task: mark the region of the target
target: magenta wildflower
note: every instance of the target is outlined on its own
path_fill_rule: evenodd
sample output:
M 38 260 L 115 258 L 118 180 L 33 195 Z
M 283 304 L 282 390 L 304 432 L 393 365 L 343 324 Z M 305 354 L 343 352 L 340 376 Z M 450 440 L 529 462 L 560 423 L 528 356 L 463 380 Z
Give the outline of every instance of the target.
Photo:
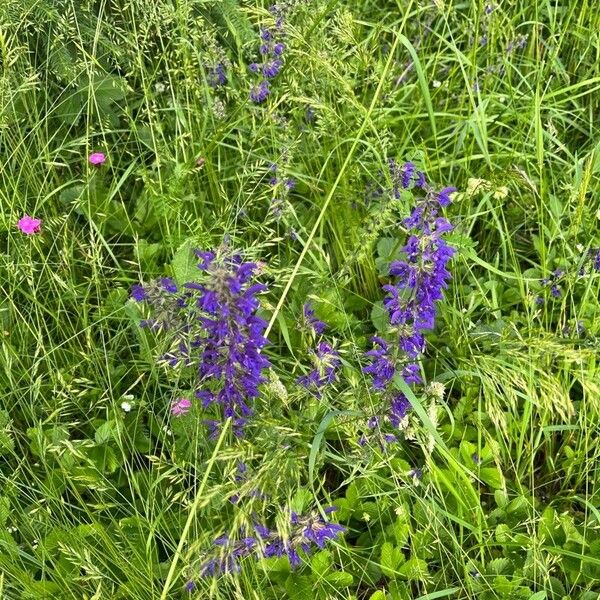
M 91 153 L 88 159 L 91 165 L 98 166 L 103 165 L 106 160 L 106 156 L 104 153 L 100 152 Z
M 181 416 L 186 415 L 189 411 L 191 407 L 191 401 L 186 398 L 178 398 L 173 400 L 171 404 L 171 413 L 175 416 Z
M 22 232 L 28 235 L 39 233 L 41 226 L 41 220 L 30 216 L 25 214 L 22 218 L 18 221 L 17 226 Z

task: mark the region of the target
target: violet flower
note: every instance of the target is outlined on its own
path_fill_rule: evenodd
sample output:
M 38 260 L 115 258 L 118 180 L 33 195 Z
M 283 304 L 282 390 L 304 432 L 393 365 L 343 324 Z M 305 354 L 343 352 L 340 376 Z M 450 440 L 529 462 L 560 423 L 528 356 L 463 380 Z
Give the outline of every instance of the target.
M 300 376 L 297 380 L 298 383 L 309 390 L 317 397 L 321 396 L 323 388 L 336 380 L 336 372 L 341 363 L 339 357 L 339 353 L 326 342 L 322 341 L 317 346 L 316 350 L 312 352 L 312 357 L 315 368 L 306 375 Z
M 320 335 L 324 332 L 327 326 L 323 321 L 321 321 L 315 316 L 315 312 L 310 301 L 309 301 L 304 304 L 303 309 L 303 314 L 305 323 L 308 329 L 314 332 L 315 334 Z
M 132 297 L 138 301 L 145 301 L 153 310 L 152 318 L 142 323 L 171 333 L 172 350 L 162 357 L 170 366 L 195 367 L 195 395 L 205 408 L 216 405 L 222 408 L 223 416 L 233 418 L 234 433 L 238 433 L 245 420 L 252 414 L 251 401 L 259 395 L 259 386 L 264 380 L 262 372 L 270 363 L 260 352 L 268 342 L 263 334 L 268 323 L 255 314 L 259 306 L 257 295 L 267 287 L 253 281 L 258 264 L 242 262 L 241 256 L 225 249 L 217 253 L 197 251 L 199 269 L 206 274 L 202 283 L 192 282 L 184 284 L 181 289 L 168 277 L 148 285 L 135 285 L 132 290 Z M 217 429 L 209 427 L 211 438 Z
M 253 536 L 242 530 L 240 540 L 232 540 L 226 535 L 222 536 L 214 541 L 214 549 L 205 557 L 200 566 L 199 573 L 200 577 L 215 576 L 228 573 L 238 573 L 241 569 L 241 561 L 244 557 L 252 555 L 255 560 L 263 558 L 287 556 L 292 568 L 298 568 L 302 563 L 300 551 L 309 556 L 315 546 L 322 550 L 327 543 L 346 531 L 345 527 L 325 520 L 320 514 L 313 512 L 307 515 L 301 515 L 291 512 L 289 530 L 288 535 L 282 535 L 260 524 L 255 524 Z M 328 507 L 324 513 L 329 514 L 334 511 L 336 507 Z
M 455 251 L 443 240 L 443 235 L 452 230 L 452 225 L 439 214 L 440 207 L 447 207 L 451 201 L 451 194 L 457 190 L 453 187 L 446 187 L 437 193 L 427 182 L 425 176 L 411 161 L 401 165 L 390 159 L 389 164 L 393 196 L 400 197 L 401 190 L 420 189 L 424 194 L 420 196 L 408 217 L 403 222 L 410 234 L 402 249 L 403 259 L 391 263 L 389 272 L 396 280 L 382 287 L 387 293 L 384 302 L 395 337 L 393 344 L 379 337 L 373 337 L 374 348 L 365 354 L 371 363 L 362 369 L 372 377 L 374 389 L 383 391 L 389 402 L 388 420 L 395 427 L 405 426 L 407 414 L 411 407 L 409 402 L 403 394 L 399 395 L 391 389 L 390 384 L 398 369 L 407 385 L 417 385 L 422 383 L 418 359 L 425 350 L 425 332 L 435 326 L 437 304 L 443 297 L 443 290 L 447 287 L 450 276 L 447 266 Z

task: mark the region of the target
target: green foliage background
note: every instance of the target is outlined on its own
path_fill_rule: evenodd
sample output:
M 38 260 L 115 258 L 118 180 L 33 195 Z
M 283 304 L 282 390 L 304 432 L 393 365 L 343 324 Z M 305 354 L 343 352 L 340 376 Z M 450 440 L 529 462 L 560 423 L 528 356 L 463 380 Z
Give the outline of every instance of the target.
M 302 510 L 333 503 L 348 533 L 293 572 L 285 560 L 244 561 L 242 574 L 198 581 L 192 598 L 389 600 L 449 598 L 595 600 L 600 594 L 599 275 L 577 276 L 589 248 L 600 248 L 600 100 L 600 9 L 596 0 L 499 1 L 489 14 L 483 2 L 334 0 L 299 5 L 288 22 L 285 65 L 266 104 L 256 107 L 247 100 L 252 79 L 246 65 L 257 55 L 259 25 L 271 22 L 265 4 L 243 0 L 11 0 L 0 8 L 0 598 L 140 599 L 189 597 L 183 589 L 215 537 L 250 522 L 254 511 L 276 519 L 278 505 Z M 226 235 L 248 257 L 265 263 L 262 279 L 270 285 L 261 308 L 271 323 L 269 357 L 275 365 L 256 408 L 260 423 L 242 443 L 226 438 L 216 453 L 196 408 L 183 420 L 169 416 L 170 400 L 190 387 L 183 375 L 156 365 L 162 341 L 137 327 L 144 310 L 128 300 L 131 284 L 167 274 L 182 282 L 196 275 L 191 249 L 217 247 Z M 372 197 L 377 186 L 389 187 L 388 158 L 416 161 L 436 184 L 460 189 L 447 215 L 455 225 L 453 275 L 423 367 L 430 380 L 445 384 L 445 399 L 431 410 L 429 397 L 416 397 L 415 436 L 385 452 L 376 444 L 362 448 L 357 441 L 376 400 L 358 363 L 371 335 L 383 327 L 381 283 L 405 236 L 397 222 L 409 210 L 411 198 Z M 342 381 L 319 401 L 293 383 L 307 367 L 311 340 L 296 327 L 307 297 L 328 325 L 344 362 Z M 274 212 L 269 167 L 274 162 L 298 184 Z M 24 213 L 43 218 L 41 235 L 26 238 L 14 225 Z M 229 84 L 214 90 L 207 82 L 208 68 L 220 60 L 227 65 Z M 539 280 L 562 268 L 561 297 L 553 300 Z M 240 490 L 234 475 L 239 459 L 250 465 L 253 479 Z M 86 160 L 94 150 L 107 153 L 107 164 L 95 169 Z M 268 500 L 251 494 L 255 488 L 270 490 Z M 234 492 L 245 498 L 238 506 L 227 501 Z M 423 468 L 418 486 L 408 472 Z

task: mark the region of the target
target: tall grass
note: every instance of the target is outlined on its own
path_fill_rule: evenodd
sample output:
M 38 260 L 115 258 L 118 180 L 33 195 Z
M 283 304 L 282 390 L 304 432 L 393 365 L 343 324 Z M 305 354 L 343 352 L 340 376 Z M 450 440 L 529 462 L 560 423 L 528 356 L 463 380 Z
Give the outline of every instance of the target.
M 244 1 L 13 0 L 0 6 L 0 383 L 0 598 L 186 598 L 185 581 L 196 580 L 196 598 L 388 599 L 417 598 L 598 598 L 600 592 L 599 275 L 577 276 L 589 248 L 600 248 L 599 46 L 600 14 L 596 2 L 501 2 L 489 14 L 483 2 L 314 2 L 298 8 L 287 24 L 285 66 L 264 106 L 250 103 L 248 64 L 257 56 L 259 27 L 270 19 L 266 4 Z M 215 248 L 226 237 L 250 259 L 266 263 L 263 277 L 269 284 L 262 311 L 269 324 L 271 372 L 255 408 L 262 426 L 240 442 L 227 431 L 217 454 L 197 409 L 180 420 L 168 414 L 171 399 L 189 384 L 182 375 L 157 365 L 163 341 L 137 326 L 144 309 L 129 300 L 130 285 L 164 275 L 193 276 L 192 248 Z M 416 160 L 434 183 L 460 189 L 448 215 L 455 225 L 453 275 L 423 366 L 429 380 L 445 384 L 446 396 L 433 414 L 426 397 L 417 397 L 417 442 L 404 441 L 388 451 L 356 443 L 376 400 L 358 362 L 377 326 L 385 269 L 404 239 L 397 217 L 409 210 L 408 199 L 373 198 L 372 190 L 389 187 L 387 159 Z M 285 560 L 244 561 L 240 575 L 198 579 L 198 566 L 214 538 L 286 505 L 298 510 L 334 504 L 348 532 L 292 574 Z M 310 340 L 296 328 L 306 298 L 312 300 L 342 355 L 343 376 L 335 389 L 315 400 L 294 383 L 305 367 Z M 278 211 L 272 211 L 271 162 L 298 182 Z M 208 85 L 208 66 L 226 57 L 230 82 L 217 90 Z M 26 238 L 14 225 L 24 213 L 43 218 L 42 233 Z M 539 281 L 558 268 L 567 272 L 556 300 Z M 234 479 L 238 460 L 251 464 L 252 480 L 240 486 Z M 98 169 L 86 161 L 93 150 L 107 153 L 107 163 Z M 424 470 L 420 484 L 408 472 L 417 465 Z M 227 501 L 236 492 L 247 499 L 238 505 Z

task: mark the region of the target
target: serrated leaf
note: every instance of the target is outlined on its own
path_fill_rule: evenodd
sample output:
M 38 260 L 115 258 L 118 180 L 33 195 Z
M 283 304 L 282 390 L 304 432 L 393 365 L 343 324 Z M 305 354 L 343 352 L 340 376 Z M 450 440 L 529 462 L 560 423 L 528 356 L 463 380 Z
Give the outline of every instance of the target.
M 191 282 L 200 281 L 202 277 L 202 273 L 198 266 L 198 260 L 193 251 L 194 243 L 190 240 L 186 240 L 178 249 L 175 254 L 171 264 L 173 276 L 178 284 L 181 285 L 187 282 Z
M 410 526 L 408 522 L 403 518 L 398 517 L 396 520 L 393 527 L 394 536 L 396 540 L 396 544 L 400 547 L 405 547 L 407 546 L 410 533 Z
M 325 576 L 326 581 L 330 583 L 337 588 L 342 587 L 347 587 L 352 585 L 354 579 L 352 574 L 345 572 L 336 571 Z
M 332 560 L 331 561 L 331 556 L 330 551 L 324 550 L 317 553 L 312 557 L 311 562 L 311 569 L 314 575 L 320 578 L 324 577 L 326 573 L 330 568 Z
M 380 560 L 381 569 L 384 574 L 389 577 L 395 577 L 399 566 L 404 560 L 404 556 L 401 550 L 389 542 L 385 542 L 381 547 Z
M 427 563 L 423 560 L 419 558 L 413 557 L 404 563 L 398 570 L 399 574 L 411 581 L 423 581 L 429 576 Z
M 97 444 L 102 444 L 106 443 L 112 439 L 114 435 L 115 431 L 115 421 L 107 421 L 96 429 L 94 437 Z
M 345 496 L 349 506 L 353 508 L 357 507 L 359 503 L 360 497 L 357 484 L 354 480 L 347 488 Z
M 291 600 L 314 600 L 315 597 L 313 589 L 313 584 L 311 579 L 306 577 L 296 575 L 292 575 L 286 580 L 285 587 L 288 594 Z
M 497 575 L 507 574 L 511 573 L 512 569 L 512 564 L 510 560 L 506 558 L 496 558 L 488 563 L 486 569 L 487 573 Z

